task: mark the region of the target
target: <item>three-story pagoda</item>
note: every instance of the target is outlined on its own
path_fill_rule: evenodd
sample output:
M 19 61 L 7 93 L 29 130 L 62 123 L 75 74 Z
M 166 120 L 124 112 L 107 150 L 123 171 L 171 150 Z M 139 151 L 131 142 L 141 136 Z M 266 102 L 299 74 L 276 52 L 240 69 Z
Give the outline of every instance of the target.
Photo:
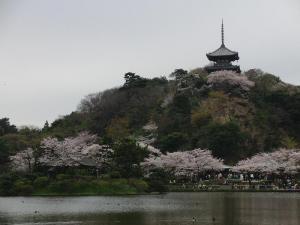
M 241 71 L 239 66 L 237 65 L 233 65 L 232 62 L 238 60 L 239 60 L 238 52 L 237 52 L 230 50 L 225 46 L 224 41 L 224 29 L 223 20 L 222 22 L 222 26 L 221 30 L 222 38 L 222 43 L 220 47 L 216 50 L 210 53 L 206 54 L 207 58 L 211 61 L 213 62 L 213 64 L 205 67 L 206 71 L 209 73 L 217 71 L 226 70 L 234 71 L 238 73 L 242 72 Z

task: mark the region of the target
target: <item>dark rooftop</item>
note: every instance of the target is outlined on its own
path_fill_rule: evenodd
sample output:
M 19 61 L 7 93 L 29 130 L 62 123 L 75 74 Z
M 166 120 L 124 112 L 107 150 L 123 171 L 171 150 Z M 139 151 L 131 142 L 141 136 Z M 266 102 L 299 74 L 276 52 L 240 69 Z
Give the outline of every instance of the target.
M 216 50 L 212 52 L 207 54 L 207 56 L 231 56 L 238 55 L 238 52 L 233 51 L 229 50 L 226 46 L 222 44 L 221 47 Z

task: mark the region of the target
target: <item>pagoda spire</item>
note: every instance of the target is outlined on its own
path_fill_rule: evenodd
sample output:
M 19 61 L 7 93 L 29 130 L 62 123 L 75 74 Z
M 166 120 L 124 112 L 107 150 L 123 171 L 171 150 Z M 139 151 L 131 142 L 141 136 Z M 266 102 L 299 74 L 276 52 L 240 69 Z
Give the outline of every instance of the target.
M 224 29 L 223 18 L 222 21 L 221 31 L 222 41 L 222 46 L 224 46 Z

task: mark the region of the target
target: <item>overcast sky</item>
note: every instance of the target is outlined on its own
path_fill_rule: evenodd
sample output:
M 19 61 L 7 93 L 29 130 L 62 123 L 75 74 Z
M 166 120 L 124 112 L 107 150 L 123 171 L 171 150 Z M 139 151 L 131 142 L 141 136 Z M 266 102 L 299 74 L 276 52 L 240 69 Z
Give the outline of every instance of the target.
M 125 72 L 131 71 L 146 77 L 169 75 L 176 68 L 192 69 L 208 64 L 205 54 L 221 46 L 220 27 L 222 18 L 224 18 L 225 30 L 225 43 L 228 48 L 239 52 L 241 69 L 259 68 L 279 76 L 284 82 L 300 85 L 300 0 L 294 0 L 169 0 L 0 0 L 0 118 L 8 116 L 13 124 L 42 126 L 46 120 L 50 122 L 62 115 L 66 115 L 75 110 L 79 102 L 85 95 L 123 84 L 123 76 Z

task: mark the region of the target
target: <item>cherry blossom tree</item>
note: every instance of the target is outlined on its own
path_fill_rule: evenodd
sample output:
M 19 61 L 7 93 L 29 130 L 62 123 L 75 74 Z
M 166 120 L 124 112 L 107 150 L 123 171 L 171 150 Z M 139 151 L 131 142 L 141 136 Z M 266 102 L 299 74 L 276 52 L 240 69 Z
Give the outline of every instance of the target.
M 148 140 L 145 141 L 144 139 L 143 141 L 139 141 L 138 144 L 141 148 L 146 148 L 148 150 L 151 157 L 160 156 L 162 155 L 162 152 L 158 149 L 147 143 L 149 142 L 147 142 Z
M 282 172 L 290 174 L 298 173 L 300 169 L 300 149 L 280 149 L 274 152 L 266 153 L 260 153 L 249 158 L 241 161 L 233 168 L 234 171 L 241 172 L 250 172 L 273 173 L 278 173 Z
M 156 168 L 161 168 L 168 172 L 172 173 L 176 176 L 185 176 L 187 177 L 196 176 L 203 172 L 211 170 L 222 170 L 224 167 L 223 161 L 219 159 L 213 157 L 211 151 L 207 150 L 199 149 L 193 149 L 195 150 L 188 151 L 176 152 L 164 154 L 156 155 L 152 154 L 141 164 L 147 173 L 148 172 Z
M 211 73 L 208 77 L 208 78 L 207 82 L 213 87 L 230 87 L 230 89 L 235 88 L 239 88 L 241 91 L 246 92 L 247 92 L 256 84 L 252 81 L 248 80 L 248 78 L 246 76 L 238 74 L 234 72 L 230 71 L 216 71 L 218 72 Z
M 32 172 L 34 166 L 36 162 L 36 160 L 34 155 L 34 151 L 32 148 L 28 148 L 24 150 L 19 152 L 15 155 L 10 157 L 11 165 L 12 169 L 16 171 L 25 171 Z
M 75 137 L 68 137 L 61 141 L 56 138 L 48 137 L 44 139 L 41 143 L 41 148 L 42 152 L 38 162 L 42 165 L 52 167 L 77 167 L 81 165 L 85 161 L 89 160 L 90 164 L 94 164 L 95 167 L 99 168 L 103 166 L 108 162 L 110 157 L 112 153 L 112 149 L 105 145 L 100 145 L 95 143 L 97 139 L 97 135 L 92 135 L 87 132 L 81 132 Z

